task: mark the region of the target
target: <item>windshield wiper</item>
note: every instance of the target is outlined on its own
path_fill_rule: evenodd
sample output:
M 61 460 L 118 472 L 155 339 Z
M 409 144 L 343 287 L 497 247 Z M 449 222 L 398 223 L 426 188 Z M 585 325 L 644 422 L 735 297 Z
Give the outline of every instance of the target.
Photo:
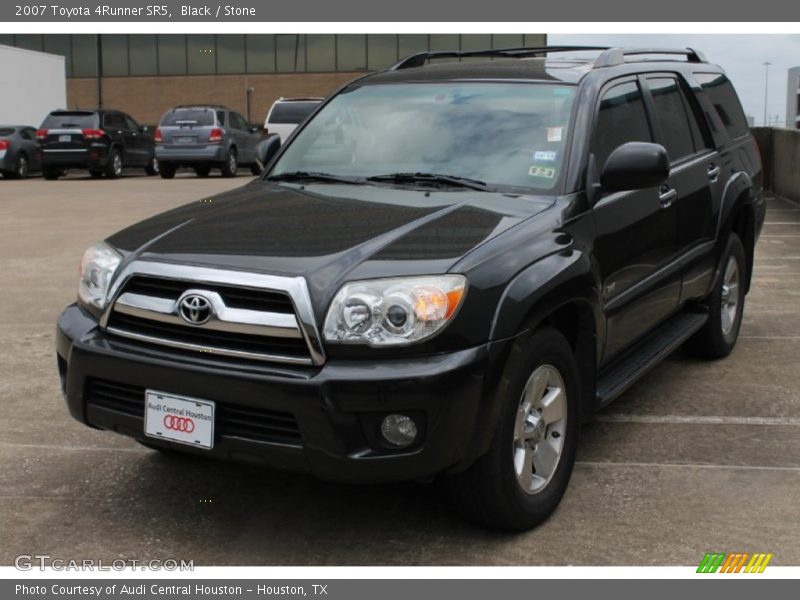
M 321 172 L 307 171 L 295 171 L 291 172 L 286 172 L 268 176 L 265 180 L 272 181 L 285 181 L 290 182 L 313 181 L 318 181 L 340 183 L 364 183 L 364 179 L 357 177 L 350 177 Z
M 416 183 L 443 184 L 456 187 L 461 187 L 483 191 L 494 191 L 494 188 L 482 181 L 465 177 L 443 174 L 416 172 L 401 172 L 367 177 L 368 181 L 400 183 Z

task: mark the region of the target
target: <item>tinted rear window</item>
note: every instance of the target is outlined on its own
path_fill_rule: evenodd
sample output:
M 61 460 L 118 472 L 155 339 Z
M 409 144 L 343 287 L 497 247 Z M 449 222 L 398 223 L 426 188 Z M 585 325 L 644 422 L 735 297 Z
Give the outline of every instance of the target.
M 319 102 L 283 102 L 274 105 L 269 117 L 269 123 L 282 124 L 298 124 L 304 120 L 319 104 Z
M 8 136 L 13 135 L 15 130 L 12 128 L 0 128 L 0 136 Z
M 731 138 L 737 138 L 747 134 L 749 130 L 744 113 L 737 95 L 731 83 L 725 75 L 717 73 L 694 73 L 695 77 L 712 102 L 720 119 L 726 128 Z
M 42 129 L 75 128 L 90 128 L 97 127 L 97 114 L 92 112 L 74 112 L 60 111 L 49 114 L 42 125 Z
M 214 110 L 208 109 L 178 109 L 167 112 L 163 117 L 161 121 L 161 126 L 179 126 L 183 125 L 200 126 L 210 126 L 215 124 Z

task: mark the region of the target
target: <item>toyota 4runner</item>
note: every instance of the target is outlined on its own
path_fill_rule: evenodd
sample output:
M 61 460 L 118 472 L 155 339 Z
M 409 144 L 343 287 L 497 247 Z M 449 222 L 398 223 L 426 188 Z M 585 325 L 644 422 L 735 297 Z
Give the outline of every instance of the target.
M 555 509 L 569 483 L 581 424 L 679 346 L 697 357 L 722 358 L 735 346 L 752 272 L 754 246 L 765 218 L 760 157 L 734 90 L 722 70 L 691 49 L 599 49 L 595 59 L 569 58 L 574 46 L 414 54 L 393 67 L 353 81 L 327 99 L 270 161 L 261 178 L 239 189 L 198 201 L 133 225 L 88 249 L 81 262 L 78 300 L 58 318 L 57 359 L 65 400 L 72 416 L 87 425 L 120 433 L 157 450 L 252 461 L 278 468 L 310 472 L 326 479 L 357 483 L 443 478 L 456 507 L 468 518 L 498 528 L 520 530 L 539 524 Z

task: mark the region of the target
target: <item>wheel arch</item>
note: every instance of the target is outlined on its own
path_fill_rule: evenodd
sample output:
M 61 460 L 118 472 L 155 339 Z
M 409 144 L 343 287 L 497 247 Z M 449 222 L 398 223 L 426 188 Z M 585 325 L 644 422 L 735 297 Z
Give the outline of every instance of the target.
M 739 236 L 745 249 L 746 264 L 745 283 L 745 292 L 749 291 L 752 278 L 756 231 L 756 215 L 753 203 L 753 184 L 751 179 L 745 172 L 739 172 L 731 178 L 727 184 L 721 207 L 717 233 L 716 274 L 720 270 L 725 244 L 730 234 L 735 233 Z

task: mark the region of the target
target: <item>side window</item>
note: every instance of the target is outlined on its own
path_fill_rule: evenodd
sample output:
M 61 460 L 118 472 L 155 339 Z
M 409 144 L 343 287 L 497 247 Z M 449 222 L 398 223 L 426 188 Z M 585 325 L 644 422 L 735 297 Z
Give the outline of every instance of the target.
M 225 121 L 225 111 L 219 110 L 217 111 L 216 112 L 218 125 L 223 126 L 225 126 L 226 122 Z
M 632 81 L 614 86 L 605 92 L 601 100 L 591 144 L 591 150 L 595 157 L 598 168 L 602 168 L 611 152 L 622 144 L 632 141 L 652 142 L 652 136 L 644 106 L 641 90 L 636 82 Z
M 737 95 L 731 83 L 724 74 L 716 73 L 693 73 L 696 79 L 711 101 L 719 117 L 731 138 L 737 138 L 747 134 L 749 130 L 746 119 Z
M 133 120 L 130 116 L 126 115 L 122 115 L 126 125 L 126 128 L 133 131 L 137 131 L 139 130 L 139 126 L 137 122 Z
M 695 148 L 689 118 L 677 80 L 673 77 L 654 77 L 646 79 L 653 102 L 656 122 L 664 145 L 671 161 L 674 162 L 695 152 Z
M 232 121 L 234 122 L 234 126 L 238 129 L 245 131 L 249 129 L 246 120 L 240 114 L 236 113 L 231 113 Z
M 124 120 L 119 114 L 115 113 L 104 113 L 104 127 L 122 129 L 126 127 Z

